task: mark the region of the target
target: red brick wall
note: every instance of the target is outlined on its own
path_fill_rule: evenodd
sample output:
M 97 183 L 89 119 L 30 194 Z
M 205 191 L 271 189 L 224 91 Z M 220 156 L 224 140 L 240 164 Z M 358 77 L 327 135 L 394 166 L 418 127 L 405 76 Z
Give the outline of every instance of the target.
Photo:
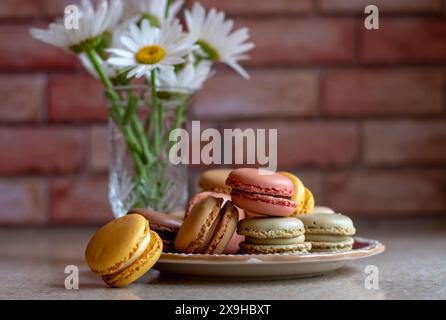
M 332 206 L 338 210 L 353 215 L 413 215 L 446 214 L 446 69 L 446 6 L 443 0 L 274 0 L 213 1 L 205 0 L 204 4 L 218 6 L 234 16 L 238 24 L 249 26 L 257 46 L 248 65 L 253 78 L 249 83 L 225 69 L 212 79 L 199 95 L 190 117 L 220 128 L 243 127 L 279 129 L 279 162 L 281 167 L 298 172 L 315 193 L 318 203 Z M 84 74 L 75 58 L 29 38 L 28 27 L 42 26 L 62 12 L 66 0 L 1 0 L 0 8 L 0 225 L 96 224 L 112 217 L 107 201 L 107 180 L 106 113 L 101 94 L 101 85 Z M 367 32 L 363 26 L 363 9 L 371 1 L 381 9 L 381 30 Z M 201 168 L 194 168 L 193 181 Z

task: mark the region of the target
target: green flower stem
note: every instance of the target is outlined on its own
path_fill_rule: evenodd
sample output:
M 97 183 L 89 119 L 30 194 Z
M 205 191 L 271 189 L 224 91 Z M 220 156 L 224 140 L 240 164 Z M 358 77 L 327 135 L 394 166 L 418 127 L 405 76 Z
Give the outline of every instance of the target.
M 86 53 L 100 79 L 104 85 L 106 89 L 106 93 L 111 101 L 111 107 L 109 111 L 110 115 L 115 123 L 121 130 L 126 140 L 128 146 L 131 151 L 132 157 L 134 161 L 137 174 L 141 176 L 145 176 L 144 164 L 142 162 L 140 158 L 142 151 L 137 142 L 137 139 L 134 134 L 129 127 L 123 124 L 124 111 L 122 108 L 119 95 L 114 89 L 112 81 L 109 78 L 103 68 L 98 61 L 96 52 L 90 48 Z
M 151 91 L 152 107 L 143 124 L 138 116 L 138 104 L 144 97 L 137 94 L 131 89 L 127 90 L 127 100 L 126 105 L 123 104 L 121 96 L 116 90 L 114 85 L 99 62 L 97 54 L 94 50 L 87 50 L 87 55 L 105 87 L 105 92 L 110 102 L 109 114 L 125 140 L 135 168 L 135 174 L 133 181 L 134 192 L 138 195 L 134 205 L 138 207 L 151 207 L 156 210 L 163 210 L 163 197 L 174 184 L 165 174 L 168 163 L 163 159 L 165 149 L 168 145 L 168 139 L 164 137 L 169 128 L 165 127 L 165 111 L 158 98 L 156 84 L 156 70 L 151 71 Z M 184 121 L 184 112 L 185 106 L 179 106 L 176 111 L 173 129 L 181 127 Z
M 148 139 L 147 135 L 144 130 L 138 118 L 138 112 L 137 114 L 139 98 L 135 95 L 129 89 L 128 96 L 129 94 L 128 101 L 128 105 L 127 105 L 124 117 L 124 124 L 126 125 L 130 123 L 131 127 L 140 143 L 141 147 L 141 151 L 145 159 L 146 164 L 153 162 L 154 158 L 149 148 Z
M 161 128 L 160 124 L 162 121 L 162 119 L 160 119 L 161 114 L 159 109 L 160 109 L 157 98 L 156 85 L 156 72 L 154 68 L 151 72 L 151 87 L 152 109 L 152 117 L 154 125 L 153 140 L 154 138 L 154 147 L 155 153 L 157 157 L 160 155 L 160 140 Z
M 173 0 L 168 0 L 167 2 L 165 14 L 165 18 L 168 18 L 170 13 L 170 9 L 172 1 Z

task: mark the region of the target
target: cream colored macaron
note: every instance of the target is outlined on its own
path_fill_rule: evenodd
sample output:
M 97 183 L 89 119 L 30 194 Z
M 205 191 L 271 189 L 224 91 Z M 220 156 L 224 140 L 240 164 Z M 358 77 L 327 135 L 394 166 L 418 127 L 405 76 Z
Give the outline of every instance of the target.
M 311 242 L 312 246 L 311 252 L 332 251 L 340 251 L 351 250 L 354 242 L 352 237 L 356 232 L 355 228 L 351 219 L 344 215 L 329 213 L 322 213 L 306 216 L 300 216 L 299 218 L 305 226 L 306 241 Z
M 315 206 L 312 213 L 315 214 L 334 214 L 335 212 L 334 210 L 328 207 L 324 206 Z
M 245 254 L 262 254 L 285 253 L 301 253 L 308 252 L 311 248 L 311 244 L 305 241 L 304 231 L 305 232 L 303 223 L 299 219 L 292 217 L 270 217 L 266 218 L 250 218 L 240 221 L 238 227 L 238 233 L 247 237 L 245 241 L 240 244 L 241 252 Z

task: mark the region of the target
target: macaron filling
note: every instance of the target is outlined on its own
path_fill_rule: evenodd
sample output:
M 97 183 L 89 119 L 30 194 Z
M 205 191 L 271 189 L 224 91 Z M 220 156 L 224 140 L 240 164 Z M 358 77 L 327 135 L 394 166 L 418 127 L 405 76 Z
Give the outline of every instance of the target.
M 237 206 L 242 208 L 247 209 L 255 213 L 270 215 L 284 216 L 288 216 L 295 212 L 297 204 L 288 198 L 278 197 L 255 193 L 250 193 L 240 192 L 234 189 L 231 194 L 232 199 Z
M 142 241 L 135 252 L 130 256 L 131 257 L 113 272 L 116 273 L 121 271 L 124 270 L 130 266 L 143 255 L 145 251 L 146 251 L 151 239 L 151 235 L 150 232 L 149 232 Z
M 149 243 L 146 248 L 146 250 L 142 253 L 140 257 L 125 269 L 114 273 L 102 276 L 102 278 L 109 286 L 114 287 L 121 287 L 127 285 L 132 282 L 136 280 L 142 276 L 156 263 L 160 256 L 162 252 L 162 242 L 159 236 L 154 232 L 150 230 L 151 235 Z
M 240 244 L 240 246 L 243 254 L 298 254 L 307 253 L 311 250 L 312 246 L 310 242 L 299 243 L 295 244 L 283 245 L 261 245 L 244 242 Z
M 307 234 L 306 237 L 307 241 L 316 242 L 349 242 L 354 240 L 350 237 L 348 236 L 336 235 L 327 235 L 311 234 Z
M 245 242 L 248 243 L 258 245 L 292 245 L 297 244 L 304 243 L 306 239 L 304 235 L 303 235 L 292 238 L 283 238 L 265 239 L 261 239 L 249 237 L 246 237 L 246 238 Z
M 233 191 L 236 190 L 248 193 L 252 193 L 264 195 L 270 195 L 268 196 L 283 198 L 291 200 L 292 196 L 294 195 L 294 191 L 287 187 L 281 187 L 283 188 L 276 187 L 272 187 L 257 185 L 252 185 L 244 183 L 240 183 L 229 179 L 226 183 L 231 187 Z

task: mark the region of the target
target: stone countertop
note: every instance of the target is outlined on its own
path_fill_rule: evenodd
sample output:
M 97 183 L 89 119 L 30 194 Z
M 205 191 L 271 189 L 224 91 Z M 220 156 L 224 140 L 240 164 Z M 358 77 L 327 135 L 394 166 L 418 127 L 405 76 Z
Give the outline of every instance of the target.
M 377 239 L 384 243 L 387 248 L 386 252 L 380 255 L 350 263 L 341 270 L 322 276 L 304 279 L 242 282 L 200 281 L 183 278 L 174 278 L 161 275 L 156 271 L 151 271 L 137 283 L 122 289 L 111 289 L 106 287 L 101 280 L 91 273 L 83 260 L 83 252 L 90 236 L 94 233 L 94 229 L 52 229 L 24 230 L 4 229 L 0 231 L 0 299 L 267 299 L 437 299 L 446 298 L 446 219 L 417 219 L 403 220 L 399 219 L 383 220 L 356 221 L 359 236 Z M 78 265 L 80 272 L 80 290 L 66 290 L 64 284 L 65 277 L 64 270 L 66 265 Z M 379 269 L 379 290 L 367 290 L 364 284 L 367 275 L 364 271 L 367 265 L 376 265 Z

